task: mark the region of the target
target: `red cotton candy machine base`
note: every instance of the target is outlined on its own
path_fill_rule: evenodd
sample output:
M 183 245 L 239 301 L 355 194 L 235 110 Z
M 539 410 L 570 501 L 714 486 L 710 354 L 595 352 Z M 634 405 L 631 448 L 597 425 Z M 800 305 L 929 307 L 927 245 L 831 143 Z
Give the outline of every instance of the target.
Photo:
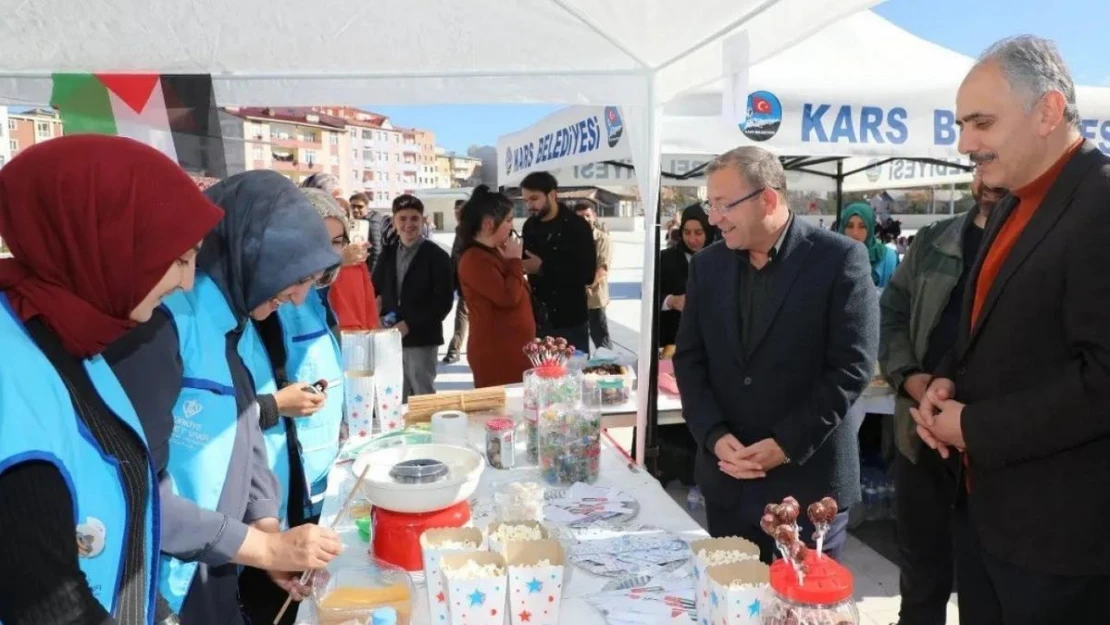
M 409 571 L 418 571 L 423 569 L 422 553 L 420 543 L 420 537 L 427 529 L 464 527 L 470 520 L 471 514 L 468 501 L 462 502 L 438 511 L 423 513 L 405 513 L 395 512 L 376 507 L 372 510 L 373 536 L 372 553 L 380 559 Z

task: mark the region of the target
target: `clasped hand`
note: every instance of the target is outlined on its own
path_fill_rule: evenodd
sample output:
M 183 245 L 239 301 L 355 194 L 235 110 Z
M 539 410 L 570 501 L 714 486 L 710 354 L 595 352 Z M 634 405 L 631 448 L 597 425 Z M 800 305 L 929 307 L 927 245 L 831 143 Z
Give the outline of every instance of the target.
M 930 383 L 917 408 L 910 408 L 910 413 L 916 424 L 916 431 L 923 442 L 946 459 L 951 455 L 950 447 L 962 452 L 966 450 L 966 444 L 962 432 L 962 411 L 965 404 L 954 400 L 955 388 L 951 379 L 937 378 Z
M 786 457 L 785 453 L 774 439 L 767 438 L 745 447 L 733 434 L 726 434 L 718 440 L 714 447 L 714 452 L 718 459 L 719 469 L 724 473 L 736 479 L 758 479 L 766 476 L 766 472 L 784 464 Z

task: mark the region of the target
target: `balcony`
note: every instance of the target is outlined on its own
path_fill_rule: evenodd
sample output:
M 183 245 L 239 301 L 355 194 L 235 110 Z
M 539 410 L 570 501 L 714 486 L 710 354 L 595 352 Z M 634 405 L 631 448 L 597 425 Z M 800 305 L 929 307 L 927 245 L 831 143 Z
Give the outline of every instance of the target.
M 418 154 L 422 153 L 423 146 L 419 144 L 415 143 L 406 143 L 408 142 L 402 144 L 402 153 L 409 153 Z

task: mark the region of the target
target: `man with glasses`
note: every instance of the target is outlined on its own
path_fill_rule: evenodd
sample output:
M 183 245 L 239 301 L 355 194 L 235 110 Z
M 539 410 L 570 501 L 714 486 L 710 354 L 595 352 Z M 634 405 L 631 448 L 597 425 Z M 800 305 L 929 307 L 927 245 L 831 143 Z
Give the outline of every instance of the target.
M 352 223 L 352 237 L 357 243 L 360 238 L 368 244 L 366 263 L 368 270 L 372 273 L 384 247 L 385 218 L 380 212 L 369 209 L 369 196 L 364 193 L 356 193 L 349 198 Z M 366 223 L 365 227 L 359 224 Z
M 850 409 L 872 378 L 878 345 L 878 303 L 864 246 L 795 218 L 788 206 L 785 173 L 777 156 L 758 147 L 740 147 L 717 158 L 708 166 L 708 200 L 703 206 L 712 225 L 720 229 L 722 240 L 692 257 L 674 364 L 688 426 L 698 445 L 694 476 L 705 498 L 710 534 L 718 537 L 738 535 L 757 543 L 763 560 L 769 563 L 775 550 L 773 540 L 759 528 L 765 505 L 792 495 L 802 503 L 801 536 L 809 542 L 814 530 L 803 508 L 827 495 L 837 500 L 840 509 L 824 541 L 825 552 L 837 558 L 845 544 L 848 508 L 860 500 L 860 472 L 857 434 L 863 414 Z

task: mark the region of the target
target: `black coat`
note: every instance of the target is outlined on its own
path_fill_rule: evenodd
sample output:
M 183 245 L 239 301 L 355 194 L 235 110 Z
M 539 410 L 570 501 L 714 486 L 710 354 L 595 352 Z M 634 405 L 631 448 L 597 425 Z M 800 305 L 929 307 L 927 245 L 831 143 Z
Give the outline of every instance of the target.
M 523 250 L 542 259 L 541 274 L 528 276 L 533 293 L 533 306 L 538 328 L 562 329 L 575 327 L 586 323 L 588 318 L 586 287 L 594 282 L 596 271 L 596 248 L 591 227 L 588 222 L 560 203 L 558 215 L 550 222 L 542 222 L 539 217 L 529 217 L 522 229 Z
M 660 305 L 668 295 L 684 295 L 686 291 L 688 264 L 685 247 L 680 244 L 662 251 L 659 260 L 660 284 L 660 294 L 659 299 Z M 660 311 L 660 325 L 659 346 L 671 345 L 675 343 L 682 312 L 674 310 Z
M 397 257 L 399 242 L 385 246 L 373 275 L 374 288 L 381 301 L 379 313 L 382 317 L 395 312 L 398 323 L 405 320 L 410 332 L 403 339 L 403 347 L 417 347 L 438 346 L 443 344 L 443 322 L 450 312 L 454 299 L 454 272 L 450 257 L 447 252 L 432 240 L 424 240 L 412 260 L 399 290 L 397 280 Z
M 846 237 L 819 229 L 795 217 L 776 259 L 775 272 L 762 317 L 753 323 L 749 356 L 741 344 L 739 285 L 742 257 L 719 242 L 694 255 L 690 265 L 685 308 L 681 320 L 674 363 L 688 426 L 700 447 L 695 468 L 698 483 L 709 502 L 744 509 L 745 522 L 756 526 L 765 504 L 794 495 L 804 506 L 824 496 L 834 496 L 844 509 L 860 501 L 859 420 L 848 412 L 873 377 L 879 338 L 879 309 L 866 248 Z M 792 462 L 770 470 L 763 480 L 737 480 L 720 471 L 711 448 L 721 433 L 733 433 L 745 446 L 773 437 Z
M 1088 140 L 1068 162 L 1015 243 L 988 292 L 974 332 L 969 329 L 974 290 L 986 254 L 1016 204 L 1008 197 L 996 207 L 988 222 L 981 251 L 969 277 L 957 347 L 937 374 L 954 379 L 957 400 L 966 404 L 960 421 L 969 459 L 970 513 L 985 551 L 1001 560 L 1032 571 L 1057 575 L 1110 575 L 1110 535 L 1101 529 L 1110 515 L 1110 273 L 1110 159 Z

